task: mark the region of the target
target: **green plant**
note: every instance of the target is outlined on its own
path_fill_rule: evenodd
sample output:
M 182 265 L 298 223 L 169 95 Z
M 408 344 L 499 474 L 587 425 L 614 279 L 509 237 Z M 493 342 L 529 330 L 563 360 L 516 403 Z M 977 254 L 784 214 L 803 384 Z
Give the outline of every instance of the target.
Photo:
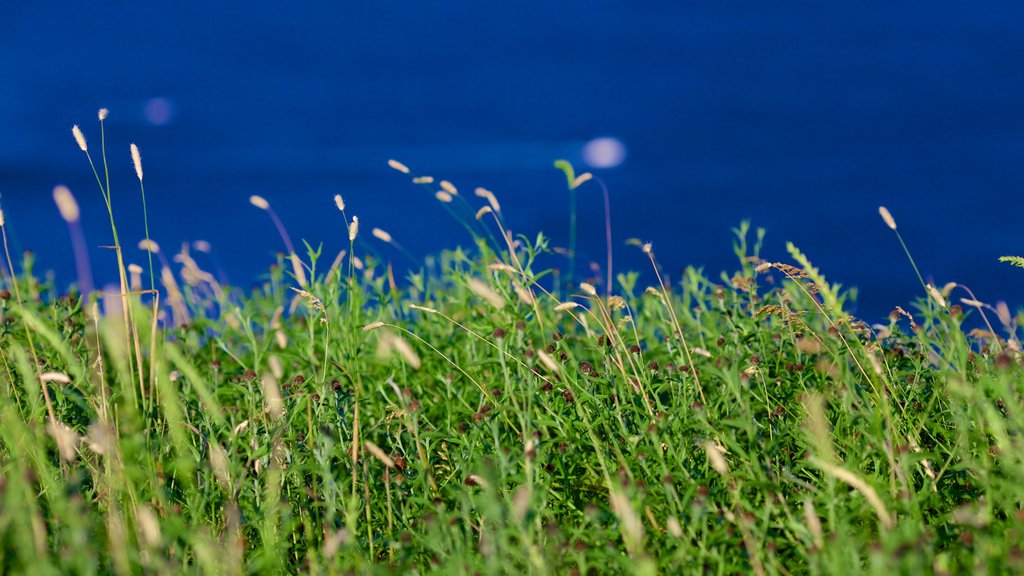
M 264 282 L 250 292 L 220 285 L 186 252 L 161 273 L 163 315 L 129 290 L 83 297 L 36 276 L 28 259 L 6 281 L 0 296 L 0 568 L 4 573 L 458 573 L 793 573 L 1020 572 L 1024 567 L 1019 535 L 1024 528 L 1024 411 L 1021 360 L 1013 318 L 998 313 L 1005 334 L 964 335 L 964 322 L 987 306 L 971 296 L 969 309 L 949 302 L 951 286 L 928 289 L 910 313 L 899 306 L 886 324 L 871 326 L 844 311 L 851 293 L 827 279 L 806 254 L 790 244 L 788 262 L 764 257 L 763 230 L 750 242 L 747 223 L 734 230 L 738 268 L 715 280 L 690 267 L 671 285 L 661 273 L 651 245 L 640 245 L 655 274 L 619 273 L 617 289 L 602 294 L 592 285 L 552 286 L 546 236 L 512 238 L 505 228 L 496 196 L 481 193 L 459 209 L 475 246 L 444 252 L 400 279 L 387 261 L 402 250 L 379 233 L 364 241 L 339 196 L 345 240 L 331 266 L 322 265 L 323 246 L 279 255 Z M 439 204 L 450 209 L 455 196 L 442 186 Z

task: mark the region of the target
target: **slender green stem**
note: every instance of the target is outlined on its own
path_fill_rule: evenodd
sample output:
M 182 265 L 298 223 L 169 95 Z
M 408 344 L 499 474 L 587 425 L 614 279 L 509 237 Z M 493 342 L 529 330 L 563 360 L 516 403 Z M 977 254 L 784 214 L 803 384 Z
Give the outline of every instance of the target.
M 567 282 L 570 291 L 572 290 L 574 273 L 576 264 L 576 241 L 577 219 L 577 210 L 576 193 L 574 187 L 570 187 L 569 193 L 570 195 L 570 208 L 569 233 L 570 237 L 569 242 L 569 267 L 567 277 Z
M 927 290 L 927 286 L 907 246 L 898 230 L 894 230 L 900 243 L 904 250 L 920 282 L 923 288 Z
M 155 292 L 155 279 L 153 270 L 152 247 L 148 225 L 148 214 L 145 191 L 143 182 L 140 179 L 140 186 L 143 210 L 145 235 L 147 243 L 147 251 L 149 266 L 149 273 L 151 288 L 151 290 Z

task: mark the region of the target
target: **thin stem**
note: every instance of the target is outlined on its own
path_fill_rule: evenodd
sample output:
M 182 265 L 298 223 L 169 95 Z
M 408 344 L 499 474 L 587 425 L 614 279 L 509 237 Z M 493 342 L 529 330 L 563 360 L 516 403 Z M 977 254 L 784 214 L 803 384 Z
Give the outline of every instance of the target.
M 927 292 L 927 286 L 907 246 L 898 230 L 894 230 L 898 239 L 906 254 L 922 286 Z
M 577 210 L 576 193 L 574 187 L 570 186 L 570 198 L 569 245 L 569 267 L 567 275 L 567 283 L 570 290 L 573 285 L 573 278 L 575 269 L 576 249 Z
M 155 292 L 155 279 L 153 271 L 152 246 L 148 225 L 148 215 L 144 185 L 140 178 L 140 186 L 143 210 L 145 235 L 147 243 L 147 249 L 149 264 L 149 273 L 151 286 L 151 290 Z
M 612 273 L 613 261 L 612 232 L 611 226 L 610 203 L 610 197 L 607 187 L 601 179 L 595 177 L 595 181 L 601 186 L 604 204 L 607 259 L 606 286 L 606 294 L 610 295 L 612 291 L 612 285 L 613 271 Z

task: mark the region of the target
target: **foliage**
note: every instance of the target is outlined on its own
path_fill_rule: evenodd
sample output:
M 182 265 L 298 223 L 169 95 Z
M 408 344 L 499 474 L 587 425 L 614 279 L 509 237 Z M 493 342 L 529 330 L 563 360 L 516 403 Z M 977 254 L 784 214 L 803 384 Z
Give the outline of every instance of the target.
M 1001 337 L 989 332 L 963 337 L 969 312 L 922 297 L 915 315 L 894 314 L 887 324 L 870 327 L 841 311 L 848 294 L 828 284 L 801 251 L 789 247 L 797 266 L 760 258 L 762 231 L 750 253 L 745 223 L 736 233 L 740 270 L 715 283 L 693 268 L 666 288 L 636 288 L 644 276 L 624 272 L 611 296 L 597 296 L 593 281 L 564 299 L 548 292 L 536 257 L 546 252 L 546 238 L 509 240 L 504 250 L 451 251 L 399 282 L 361 238 L 330 267 L 310 248 L 302 260 L 306 283 L 286 274 L 298 257 L 283 254 L 262 285 L 248 294 L 218 285 L 193 262 L 164 280 L 162 295 L 181 294 L 173 315 L 142 292 L 108 295 L 60 294 L 26 268 L 0 296 L 0 565 L 9 573 L 177 572 L 224 573 L 689 573 L 1018 572 L 1024 569 L 1022 495 L 1024 480 L 1024 382 L 1014 319 Z M 55 424 L 49 421 L 44 394 L 52 399 Z

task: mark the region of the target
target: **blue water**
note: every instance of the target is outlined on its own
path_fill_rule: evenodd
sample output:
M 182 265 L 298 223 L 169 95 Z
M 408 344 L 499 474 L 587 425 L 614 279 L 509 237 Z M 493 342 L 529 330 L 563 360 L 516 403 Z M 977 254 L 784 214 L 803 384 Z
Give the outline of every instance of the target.
M 254 281 L 282 247 L 267 217 L 246 203 L 250 193 L 270 199 L 294 237 L 322 243 L 331 257 L 344 243 L 344 228 L 330 198 L 340 192 L 366 229 L 379 225 L 420 256 L 467 240 L 434 200 L 385 166 L 387 158 L 398 158 L 419 172 L 449 179 L 466 193 L 481 185 L 498 193 L 512 228 L 532 235 L 541 230 L 566 244 L 568 199 L 562 176 L 550 167 L 559 156 L 583 165 L 581 149 L 592 137 L 611 136 L 623 141 L 628 155 L 620 166 L 596 171 L 611 188 L 618 265 L 641 268 L 636 250 L 621 243 L 630 236 L 650 241 L 672 277 L 686 264 L 700 264 L 712 272 L 734 267 L 729 229 L 745 217 L 768 229 L 766 256 L 785 260 L 785 240 L 795 241 L 833 280 L 861 289 L 857 311 L 872 320 L 920 295 L 920 287 L 897 242 L 876 214 L 880 203 L 891 208 L 926 277 L 969 284 L 982 300 L 1022 302 L 1024 272 L 996 263 L 998 255 L 1024 252 L 1019 229 L 1024 173 L 1024 4 L 1017 2 L 624 2 L 492 3 L 452 0 L 441 2 L 310 3 L 301 8 L 274 2 L 106 2 L 102 8 L 77 2 L 0 3 L 0 196 L 16 246 L 32 249 L 63 284 L 74 280 L 67 233 L 50 199 L 54 184 L 68 184 L 80 200 L 97 275 L 113 280 L 101 196 L 68 129 L 80 123 L 95 150 L 99 145 L 96 109 L 110 107 L 108 132 L 117 214 L 125 239 L 142 238 L 138 194 L 127 143 L 138 142 L 144 159 L 153 237 L 167 249 L 194 238 L 211 241 L 232 281 L 244 286 Z M 580 254 L 602 262 L 604 242 L 600 192 L 593 186 L 580 193 Z

